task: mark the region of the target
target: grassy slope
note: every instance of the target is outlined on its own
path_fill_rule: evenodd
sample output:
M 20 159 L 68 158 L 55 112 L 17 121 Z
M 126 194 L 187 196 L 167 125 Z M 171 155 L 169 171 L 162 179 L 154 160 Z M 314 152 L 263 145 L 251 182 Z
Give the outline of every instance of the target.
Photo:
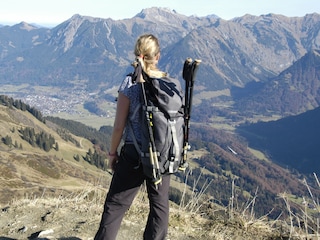
M 102 179 L 108 182 L 111 178 L 106 174 L 82 160 L 78 162 L 74 160 L 73 156 L 77 154 L 84 157 L 88 149 L 94 146 L 87 140 L 72 136 L 80 142 L 80 148 L 69 142 L 65 141 L 54 131 L 47 126 L 36 119 L 29 113 L 0 106 L 0 138 L 11 136 L 13 144 L 17 142 L 18 146 L 22 145 L 22 149 L 7 146 L 1 142 L 0 147 L 1 156 L 0 161 L 0 190 L 0 202 L 4 203 L 23 195 L 41 195 L 45 188 L 54 195 L 62 193 L 59 190 L 71 191 L 77 189 L 82 189 L 85 185 L 97 184 L 106 186 L 107 183 L 102 183 Z M 33 147 L 22 139 L 19 135 L 18 129 L 28 126 L 38 131 L 43 131 L 51 134 L 59 145 L 59 152 L 53 149 L 48 152 L 46 152 L 37 147 Z

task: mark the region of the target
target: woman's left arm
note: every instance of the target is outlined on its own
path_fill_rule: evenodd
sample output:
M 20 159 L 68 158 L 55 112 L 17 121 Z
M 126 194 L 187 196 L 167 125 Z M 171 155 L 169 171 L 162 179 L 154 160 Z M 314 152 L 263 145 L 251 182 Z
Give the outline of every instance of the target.
M 117 150 L 122 138 L 123 132 L 125 128 L 129 111 L 129 109 L 130 101 L 128 97 L 121 93 L 119 93 L 117 103 L 116 118 L 115 116 L 114 124 L 111 141 L 111 145 L 109 151 L 109 165 L 108 163 L 110 169 L 114 170 L 116 162 L 117 162 Z

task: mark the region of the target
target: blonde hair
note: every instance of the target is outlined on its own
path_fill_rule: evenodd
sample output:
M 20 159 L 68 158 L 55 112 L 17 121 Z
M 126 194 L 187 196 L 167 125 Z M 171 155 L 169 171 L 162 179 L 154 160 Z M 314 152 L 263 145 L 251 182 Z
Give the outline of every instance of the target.
M 160 58 L 160 48 L 158 39 L 153 35 L 151 34 L 145 34 L 140 36 L 137 40 L 135 45 L 134 52 L 136 59 L 140 61 L 143 71 L 150 77 L 154 77 L 159 78 L 163 77 L 167 75 L 165 72 L 159 70 L 157 66 L 159 58 Z

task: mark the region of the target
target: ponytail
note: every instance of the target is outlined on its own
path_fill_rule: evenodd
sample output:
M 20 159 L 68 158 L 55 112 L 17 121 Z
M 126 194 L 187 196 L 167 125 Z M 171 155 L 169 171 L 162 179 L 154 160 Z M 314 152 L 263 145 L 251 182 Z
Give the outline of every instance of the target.
M 164 77 L 167 75 L 165 72 L 161 71 L 157 68 L 158 61 L 160 57 L 160 49 L 158 39 L 154 36 L 150 34 L 146 34 L 141 36 L 140 36 L 137 41 L 135 46 L 134 53 L 136 57 L 136 61 L 138 61 L 141 65 L 142 69 L 149 77 L 160 78 Z

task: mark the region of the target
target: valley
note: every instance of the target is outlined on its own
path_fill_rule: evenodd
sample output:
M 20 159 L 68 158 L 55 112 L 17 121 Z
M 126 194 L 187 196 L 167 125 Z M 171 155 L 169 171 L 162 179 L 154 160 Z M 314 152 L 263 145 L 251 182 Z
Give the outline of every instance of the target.
M 13 85 L 0 85 L 0 95 L 6 95 L 14 98 L 15 99 L 19 99 L 42 112 L 43 116 L 53 116 L 78 121 L 87 125 L 98 129 L 104 125 L 112 125 L 115 109 L 115 101 L 104 101 L 100 107 L 103 108 L 104 115 L 98 115 L 91 112 L 84 108 L 84 104 L 87 102 L 92 102 L 97 100 L 97 93 L 87 91 L 86 81 L 73 81 L 71 86 L 67 88 L 61 88 L 57 86 L 32 86 L 25 84 L 17 86 Z M 104 94 L 114 94 L 114 89 L 105 90 Z

